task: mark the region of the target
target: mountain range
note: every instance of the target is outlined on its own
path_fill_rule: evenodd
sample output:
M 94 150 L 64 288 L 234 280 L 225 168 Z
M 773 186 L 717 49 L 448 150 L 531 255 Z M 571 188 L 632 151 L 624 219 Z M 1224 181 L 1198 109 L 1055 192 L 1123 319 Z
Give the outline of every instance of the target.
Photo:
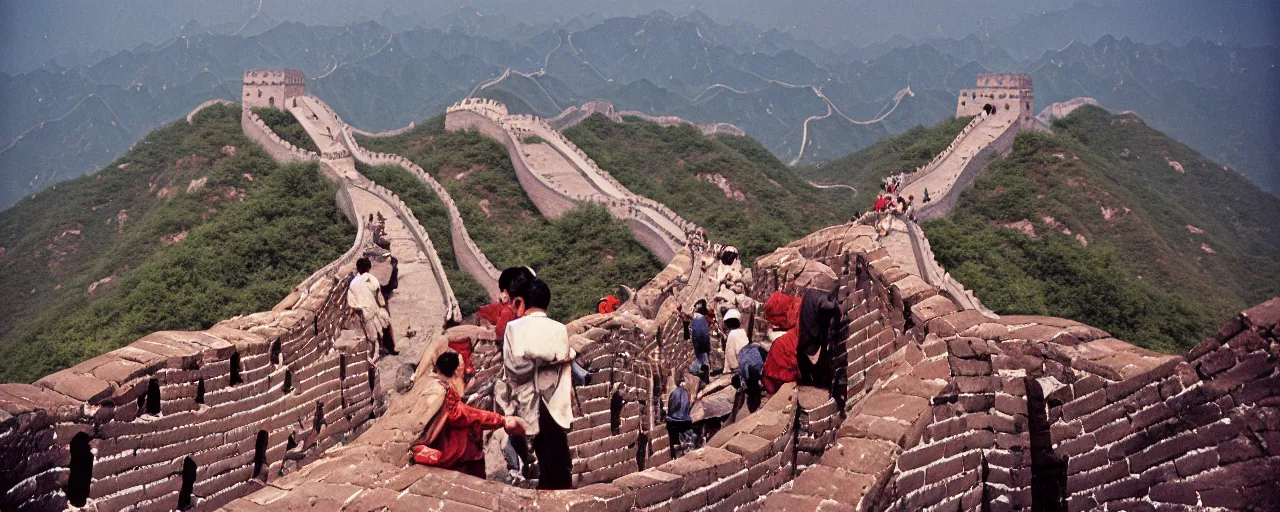
M 605 98 L 619 107 L 703 122 L 728 122 L 739 126 L 786 163 L 816 162 L 840 156 L 917 125 L 935 123 L 953 114 L 956 94 L 982 72 L 1028 72 L 1035 81 L 1038 106 L 1085 96 L 1114 111 L 1134 110 L 1147 122 L 1247 176 L 1268 191 L 1280 190 L 1280 150 L 1274 147 L 1280 107 L 1268 92 L 1277 83 L 1275 47 L 1244 47 L 1192 39 L 1180 45 L 1140 43 L 1104 35 L 1091 43 L 1074 42 L 1031 58 L 1015 30 L 992 36 L 921 40 L 898 38 L 862 48 L 848 43 L 825 47 L 788 32 L 758 29 L 745 23 L 719 24 L 698 10 L 679 17 L 660 11 L 648 15 L 602 19 L 580 16 L 564 22 L 499 31 L 510 23 L 445 30 L 418 28 L 396 32 L 373 20 L 342 26 L 311 26 L 288 21 L 246 36 L 189 22 L 173 40 L 117 53 L 90 65 L 63 68 L 53 65 L 25 73 L 0 76 L 0 141 L 9 141 L 0 152 L 0 206 L 5 207 L 52 184 L 94 170 L 121 153 L 144 134 L 211 98 L 236 99 L 245 68 L 301 68 L 308 76 L 308 92 L 322 98 L 353 125 L 372 130 L 395 128 L 433 116 L 468 93 L 506 101 L 513 111 L 552 116 L 568 106 Z M 1051 24 L 1043 17 L 1024 20 L 1030 26 Z

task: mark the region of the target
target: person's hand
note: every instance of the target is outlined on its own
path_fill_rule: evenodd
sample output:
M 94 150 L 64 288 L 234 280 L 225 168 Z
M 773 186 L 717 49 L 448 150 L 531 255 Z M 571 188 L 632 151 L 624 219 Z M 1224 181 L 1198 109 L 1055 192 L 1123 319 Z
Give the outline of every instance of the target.
M 504 430 L 510 435 L 523 435 L 525 431 L 526 423 L 523 419 L 515 416 L 506 416 L 505 421 Z

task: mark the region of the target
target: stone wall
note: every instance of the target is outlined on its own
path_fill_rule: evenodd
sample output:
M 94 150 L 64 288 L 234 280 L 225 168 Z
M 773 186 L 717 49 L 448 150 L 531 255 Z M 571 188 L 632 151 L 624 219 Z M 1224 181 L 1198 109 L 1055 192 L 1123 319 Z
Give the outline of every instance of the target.
M 352 314 L 345 301 L 346 278 L 356 255 L 372 245 L 375 226 L 362 230 L 352 251 L 305 280 L 306 284 L 270 311 L 229 319 L 201 332 L 158 331 L 135 342 L 46 377 L 33 384 L 0 384 L 0 483 L 0 510 L 49 510 L 80 506 L 93 510 L 172 510 L 184 505 L 209 511 L 255 490 L 362 431 L 381 405 L 381 397 L 372 392 L 379 377 L 368 363 L 370 345 L 361 336 L 343 329 Z
M 604 204 L 616 218 L 627 220 L 641 241 L 660 259 L 667 261 L 688 241 L 688 233 L 699 228 L 665 206 L 630 192 L 545 120 L 530 115 L 505 115 L 506 107 L 490 100 L 470 98 L 448 108 L 446 120 L 446 129 L 468 129 L 474 126 L 508 146 L 519 179 L 544 216 L 555 217 L 579 202 L 588 201 Z M 538 170 L 529 168 L 522 142 L 526 136 L 537 136 L 562 157 L 564 162 L 580 174 L 584 189 L 574 195 L 543 179 Z
M 245 135 L 262 146 L 275 161 L 283 163 L 302 161 L 319 161 L 320 155 L 293 145 L 282 139 L 276 134 L 246 105 L 242 110 L 241 126 Z
M 957 149 L 969 133 L 990 116 L 985 112 L 979 112 L 970 121 L 944 150 L 938 154 L 923 166 L 918 167 L 911 173 L 904 175 L 902 186 L 910 185 L 909 184 L 932 171 Z
M 486 290 L 490 297 L 496 300 L 498 296 L 497 280 L 500 272 L 488 259 L 470 236 L 455 202 L 444 187 L 419 166 L 403 156 L 391 154 L 370 152 L 359 146 L 353 137 L 354 129 L 349 125 L 344 125 L 343 130 L 344 143 L 350 148 L 356 160 L 367 165 L 388 165 L 399 166 L 429 186 L 437 195 L 446 207 L 449 214 L 453 250 L 460 268 L 475 278 Z
M 446 129 L 450 131 L 476 129 L 506 146 L 518 179 L 522 187 L 543 216 L 550 218 L 556 218 L 577 205 L 574 199 L 560 192 L 534 174 L 527 164 L 523 154 L 507 131 L 491 119 L 473 111 L 457 110 L 448 113 L 446 119 Z
M 944 195 L 934 198 L 930 203 L 922 205 L 917 208 L 917 218 L 924 220 L 945 214 L 951 210 L 979 172 L 998 156 L 1010 150 L 1014 140 L 1020 131 L 1019 125 L 1015 124 L 994 140 L 987 144 L 967 161 L 959 176 Z

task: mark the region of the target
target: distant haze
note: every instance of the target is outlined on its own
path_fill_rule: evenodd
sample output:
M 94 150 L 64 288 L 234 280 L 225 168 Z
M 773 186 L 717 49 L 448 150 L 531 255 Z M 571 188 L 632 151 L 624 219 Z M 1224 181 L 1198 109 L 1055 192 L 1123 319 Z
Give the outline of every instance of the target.
M 11 74 L 37 69 L 52 59 L 60 66 L 88 65 L 116 52 L 171 39 L 192 19 L 215 33 L 232 33 L 243 26 L 248 34 L 260 32 L 279 22 L 296 21 L 314 25 L 344 25 L 365 20 L 377 21 L 397 31 L 415 27 L 469 29 L 468 15 L 478 22 L 487 15 L 489 27 L 570 23 L 575 17 L 598 20 L 603 17 L 642 14 L 661 8 L 679 16 L 696 9 L 725 24 L 745 22 L 766 30 L 774 28 L 825 46 L 847 45 L 866 46 L 901 36 L 914 40 L 1017 34 L 1019 22 L 1030 17 L 1047 17 L 1061 22 L 1052 30 L 1029 35 L 1028 57 L 1077 39 L 1090 43 L 1105 34 L 1151 44 L 1166 40 L 1179 44 L 1194 38 L 1251 46 L 1276 44 L 1280 17 L 1278 3 L 1265 0 L 1228 1 L 1174 0 L 1099 1 L 1087 4 L 1063 0 L 799 0 L 779 1 L 757 0 L 615 0 L 609 1 L 555 0 L 444 2 L 437 0 L 350 0 L 262 1 L 262 9 L 253 23 L 246 23 L 260 8 L 256 0 L 162 0 L 62 1 L 7 0 L 0 4 L 0 71 Z

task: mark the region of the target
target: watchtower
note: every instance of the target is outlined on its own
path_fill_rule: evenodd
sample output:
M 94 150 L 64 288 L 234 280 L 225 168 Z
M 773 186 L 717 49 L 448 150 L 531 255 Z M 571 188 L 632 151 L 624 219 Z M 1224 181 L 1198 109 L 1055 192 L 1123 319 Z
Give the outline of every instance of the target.
M 1017 114 L 1017 122 L 1023 125 L 1023 128 L 1031 128 L 1035 123 L 1035 109 L 1032 79 L 1030 75 L 1022 74 L 1006 74 L 984 73 L 978 75 L 976 88 L 962 90 L 959 95 L 956 113 L 956 117 L 974 116 L 982 113 L 1008 115 Z
M 243 80 L 243 92 L 242 101 L 244 105 L 251 107 L 264 107 L 285 108 L 284 101 L 295 96 L 305 95 L 305 76 L 301 70 L 291 69 L 278 69 L 276 70 L 245 70 Z

